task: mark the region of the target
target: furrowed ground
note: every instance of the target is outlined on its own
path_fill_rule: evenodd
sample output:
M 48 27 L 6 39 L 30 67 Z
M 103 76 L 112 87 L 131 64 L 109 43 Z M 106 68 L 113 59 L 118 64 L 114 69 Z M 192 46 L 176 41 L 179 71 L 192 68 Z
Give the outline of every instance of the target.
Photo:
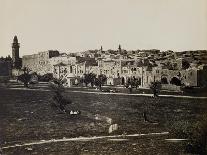
M 156 99 L 151 97 L 108 94 L 98 94 L 80 93 L 69 91 L 63 94 L 74 102 L 66 108 L 69 110 L 81 110 L 81 115 L 73 117 L 67 114 L 63 114 L 54 109 L 50 105 L 52 96 L 55 95 L 50 91 L 17 90 L 3 89 L 0 90 L 0 141 L 3 154 L 89 154 L 169 154 L 183 152 L 182 143 L 176 144 L 167 142 L 165 138 L 176 138 L 169 135 L 130 137 L 125 137 L 123 141 L 114 141 L 108 138 L 86 141 L 71 141 L 27 146 L 8 148 L 5 147 L 17 144 L 29 143 L 35 141 L 76 137 L 85 136 L 83 137 L 129 134 L 168 132 L 171 125 L 180 121 L 187 121 L 196 122 L 203 113 L 207 110 L 206 103 L 207 99 L 197 99 L 177 98 L 161 97 Z M 111 118 L 113 123 L 118 124 L 118 130 L 110 134 L 108 133 L 109 125 L 106 121 L 95 119 L 95 115 Z M 144 122 L 143 114 L 144 110 L 147 114 L 148 122 Z

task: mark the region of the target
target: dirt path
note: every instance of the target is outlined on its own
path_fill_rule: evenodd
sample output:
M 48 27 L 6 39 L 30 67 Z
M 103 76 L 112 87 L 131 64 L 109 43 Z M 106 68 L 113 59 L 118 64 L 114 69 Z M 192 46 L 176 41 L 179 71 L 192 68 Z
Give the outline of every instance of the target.
M 132 96 L 144 96 L 153 97 L 153 94 L 135 94 L 119 93 L 114 93 L 100 92 L 96 92 L 84 91 L 70 90 L 66 90 L 67 93 L 67 91 L 72 92 L 82 93 L 95 94 L 102 94 L 106 95 L 104 94 L 113 95 L 117 95 Z M 189 96 L 173 95 L 159 95 L 159 97 L 165 97 L 180 98 L 195 99 L 207 99 L 207 97 L 201 97 L 193 96 Z M 43 89 L 37 89 L 21 88 L 9 88 L 7 89 L 20 90 L 24 90 L 39 91 L 49 91 L 51 90 Z
M 12 148 L 28 146 L 37 145 L 52 143 L 62 142 L 73 141 L 90 141 L 99 139 L 112 138 L 120 138 L 135 137 L 148 136 L 163 135 L 167 135 L 170 133 L 168 132 L 161 132 L 159 133 L 153 133 L 141 134 L 137 134 L 121 135 L 101 136 L 85 137 L 68 138 L 56 139 L 47 140 L 43 140 L 27 143 L 11 145 L 12 146 L 5 146 L 1 148 L 2 150 Z

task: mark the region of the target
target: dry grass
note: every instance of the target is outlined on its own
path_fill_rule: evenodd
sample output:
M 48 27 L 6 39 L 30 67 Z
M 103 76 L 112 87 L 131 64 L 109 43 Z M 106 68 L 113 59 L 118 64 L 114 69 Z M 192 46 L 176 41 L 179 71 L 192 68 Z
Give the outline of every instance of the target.
M 174 98 L 160 98 L 156 99 L 148 97 L 113 95 L 100 95 L 70 92 L 65 94 L 65 96 L 70 97 L 74 104 L 68 105 L 67 109 L 82 110 L 82 115 L 76 117 L 72 117 L 66 114 L 61 114 L 57 111 L 51 108 L 50 103 L 53 95 L 52 92 L 27 91 L 21 90 L 6 90 L 0 89 L 0 120 L 1 124 L 0 128 L 1 138 L 1 146 L 6 146 L 18 143 L 29 142 L 36 140 L 57 138 L 86 136 L 103 135 L 108 135 L 108 123 L 103 121 L 93 119 L 96 114 L 112 118 L 113 122 L 119 124 L 119 130 L 112 134 L 150 133 L 155 132 L 169 131 L 169 126 L 175 122 L 181 120 L 188 120 L 195 121 L 207 108 L 205 104 L 206 100 Z M 70 142 L 33 146 L 31 151 L 24 148 L 18 148 L 3 150 L 8 154 L 82 154 L 154 154 L 166 154 L 178 151 L 183 152 L 182 148 L 179 150 L 174 150 L 174 146 L 165 141 L 166 136 L 162 137 L 136 138 L 123 142 L 116 142 L 103 140 L 88 142 Z M 150 122 L 144 122 L 142 114 L 145 110 L 147 112 L 147 116 Z

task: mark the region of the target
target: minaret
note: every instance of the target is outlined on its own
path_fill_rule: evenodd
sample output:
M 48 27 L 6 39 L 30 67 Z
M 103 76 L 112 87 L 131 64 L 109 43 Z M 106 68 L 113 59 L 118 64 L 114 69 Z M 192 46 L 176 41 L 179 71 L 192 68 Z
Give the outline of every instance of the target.
M 119 43 L 118 51 L 121 52 L 121 45 Z
M 19 68 L 20 67 L 20 63 L 19 52 L 20 44 L 18 42 L 17 36 L 14 36 L 13 42 L 12 45 L 12 58 L 13 68 Z

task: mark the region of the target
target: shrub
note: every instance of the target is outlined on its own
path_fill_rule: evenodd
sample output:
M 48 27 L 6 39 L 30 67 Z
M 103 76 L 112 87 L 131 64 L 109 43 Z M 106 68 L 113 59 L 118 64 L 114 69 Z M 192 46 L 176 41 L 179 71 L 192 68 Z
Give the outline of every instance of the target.
M 52 80 L 53 80 L 53 74 L 52 73 L 48 73 L 43 75 L 41 76 L 42 75 L 38 75 L 38 80 L 42 82 L 48 82 Z
M 0 77 L 0 83 L 8 83 L 9 81 L 9 77 Z

